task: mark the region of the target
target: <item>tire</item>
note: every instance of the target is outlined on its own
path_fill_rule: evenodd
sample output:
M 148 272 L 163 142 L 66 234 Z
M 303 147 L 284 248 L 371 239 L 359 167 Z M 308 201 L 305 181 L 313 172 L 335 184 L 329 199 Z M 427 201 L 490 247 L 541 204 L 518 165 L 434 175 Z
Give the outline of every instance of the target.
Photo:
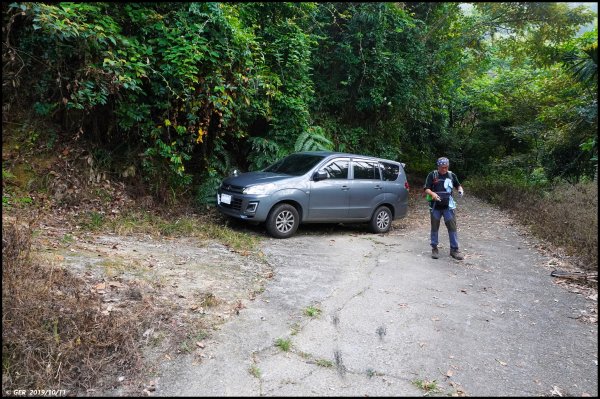
M 370 228 L 373 233 L 380 234 L 386 233 L 390 230 L 392 222 L 392 214 L 389 208 L 385 206 L 381 206 L 376 209 L 370 222 Z
M 291 237 L 297 230 L 300 221 L 298 212 L 294 206 L 284 203 L 276 206 L 272 209 L 266 221 L 266 229 L 271 236 L 282 239 Z

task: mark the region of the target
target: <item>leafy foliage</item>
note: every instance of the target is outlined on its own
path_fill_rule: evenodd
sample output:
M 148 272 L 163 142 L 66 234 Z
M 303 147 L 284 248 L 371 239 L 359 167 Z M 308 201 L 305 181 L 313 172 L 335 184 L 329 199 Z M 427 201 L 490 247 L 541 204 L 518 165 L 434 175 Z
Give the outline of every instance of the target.
M 329 139 L 324 136 L 323 129 L 318 127 L 312 127 L 301 133 L 296 142 L 294 148 L 295 151 L 320 151 L 332 150 L 332 143 Z
M 598 53 L 597 46 L 597 42 L 587 47 L 580 49 L 579 52 L 573 51 L 566 54 L 563 58 L 568 65 L 567 69 L 572 73 L 577 81 L 584 83 L 590 83 L 597 82 L 597 57 Z
M 3 109 L 30 108 L 42 118 L 55 121 L 73 139 L 89 140 L 91 148 L 100 148 L 137 169 L 156 197 L 170 202 L 194 186 L 199 202 L 210 202 L 219 180 L 233 168 L 256 170 L 293 151 L 328 149 L 377 155 L 406 162 L 411 173 L 425 173 L 438 155 L 448 155 L 464 176 L 483 173 L 492 165 L 524 170 L 529 175 L 542 172 L 546 179 L 580 180 L 591 177 L 597 169 L 597 30 L 578 35 L 580 27 L 595 18 L 589 8 L 559 3 L 239 3 L 3 3 Z

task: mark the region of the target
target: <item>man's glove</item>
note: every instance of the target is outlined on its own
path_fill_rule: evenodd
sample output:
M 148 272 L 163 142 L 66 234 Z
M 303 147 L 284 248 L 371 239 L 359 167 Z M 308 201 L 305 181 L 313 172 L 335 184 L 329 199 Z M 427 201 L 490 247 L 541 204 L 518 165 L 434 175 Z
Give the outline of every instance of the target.
M 459 197 L 461 197 L 462 198 L 464 194 L 464 192 L 462 188 L 459 188 L 458 191 Z

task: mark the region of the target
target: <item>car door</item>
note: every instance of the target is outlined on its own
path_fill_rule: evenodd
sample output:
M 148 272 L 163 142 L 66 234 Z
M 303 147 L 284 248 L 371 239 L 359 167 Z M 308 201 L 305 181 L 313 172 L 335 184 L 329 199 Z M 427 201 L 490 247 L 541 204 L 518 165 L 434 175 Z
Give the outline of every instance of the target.
M 326 172 L 327 176 L 324 180 L 313 181 L 309 182 L 311 186 L 307 221 L 328 221 L 345 220 L 348 216 L 348 210 L 350 181 L 348 181 L 350 158 L 336 158 L 326 163 L 320 170 Z
M 370 218 L 377 205 L 383 201 L 384 192 L 379 169 L 378 162 L 374 160 L 356 158 L 352 160 L 352 183 L 349 200 L 349 218 L 354 219 L 366 219 Z

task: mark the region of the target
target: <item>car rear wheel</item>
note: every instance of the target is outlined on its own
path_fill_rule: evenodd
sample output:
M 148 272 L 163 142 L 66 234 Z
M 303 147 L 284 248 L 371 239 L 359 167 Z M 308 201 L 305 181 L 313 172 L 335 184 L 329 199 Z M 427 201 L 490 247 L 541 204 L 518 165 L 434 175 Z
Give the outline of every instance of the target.
M 380 206 L 375 212 L 370 222 L 370 227 L 372 232 L 378 234 L 382 234 L 387 232 L 390 230 L 392 221 L 392 216 L 391 212 L 389 208 L 385 206 Z
M 269 234 L 276 238 L 287 238 L 293 236 L 299 225 L 299 215 L 297 210 L 292 205 L 286 204 L 281 204 L 273 208 L 266 221 L 266 227 Z

